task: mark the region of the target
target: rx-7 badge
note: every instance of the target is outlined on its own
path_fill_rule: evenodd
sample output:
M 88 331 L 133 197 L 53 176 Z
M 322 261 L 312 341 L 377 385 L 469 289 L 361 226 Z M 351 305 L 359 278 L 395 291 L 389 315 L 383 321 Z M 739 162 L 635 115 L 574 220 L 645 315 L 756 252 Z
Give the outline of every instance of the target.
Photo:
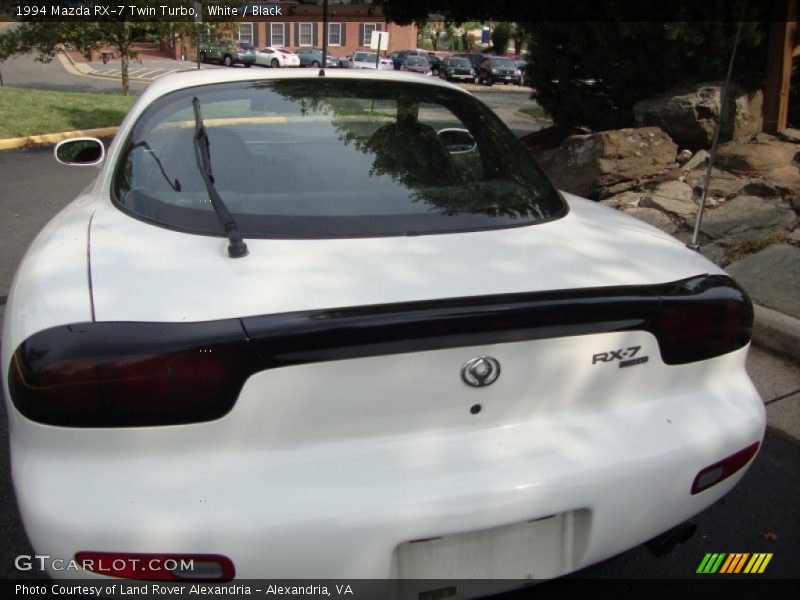
M 594 354 L 592 358 L 592 364 L 612 362 L 618 360 L 619 367 L 622 368 L 642 364 L 648 362 L 648 356 L 635 357 L 641 349 L 641 346 L 631 347 Z

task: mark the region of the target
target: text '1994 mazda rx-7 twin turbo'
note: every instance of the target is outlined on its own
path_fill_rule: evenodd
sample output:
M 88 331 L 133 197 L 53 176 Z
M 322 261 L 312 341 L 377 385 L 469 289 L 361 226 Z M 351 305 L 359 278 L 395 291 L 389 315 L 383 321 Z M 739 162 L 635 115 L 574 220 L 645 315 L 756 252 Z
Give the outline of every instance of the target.
M 14 485 L 27 534 L 35 549 L 82 566 L 52 576 L 224 581 L 234 578 L 553 578 L 590 565 L 674 529 L 731 491 L 756 453 L 766 428 L 763 405 L 744 369 L 753 318 L 751 302 L 732 278 L 676 239 L 620 213 L 554 189 L 506 126 L 472 95 L 445 82 L 391 72 L 204 70 L 161 78 L 148 88 L 128 114 L 106 155 L 98 140 L 70 140 L 56 148 L 62 162 L 100 165 L 98 178 L 44 228 L 22 260 L 9 296 L 2 342 L 2 376 L 8 406 Z

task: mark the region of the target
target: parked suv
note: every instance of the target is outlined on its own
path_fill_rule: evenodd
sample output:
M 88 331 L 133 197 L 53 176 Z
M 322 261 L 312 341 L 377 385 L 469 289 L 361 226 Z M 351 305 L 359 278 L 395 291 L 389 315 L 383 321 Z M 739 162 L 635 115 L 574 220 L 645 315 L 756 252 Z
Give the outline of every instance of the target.
M 471 82 L 475 79 L 475 71 L 466 57 L 460 56 L 445 57 L 439 72 L 440 77 L 449 81 L 453 80 Z
M 202 62 L 218 62 L 227 66 L 232 66 L 239 63 L 249 68 L 256 60 L 255 49 L 252 44 L 239 42 L 232 40 L 221 40 L 221 41 L 200 45 L 200 57 Z
M 490 85 L 501 82 L 505 84 L 512 83 L 518 85 L 522 85 L 522 74 L 511 59 L 507 57 L 495 56 L 487 56 L 478 66 L 477 71 L 478 79 L 478 83 Z
M 471 66 L 477 71 L 479 66 L 484 59 L 487 58 L 487 55 L 482 53 L 458 53 L 453 56 L 467 58 L 470 62 Z

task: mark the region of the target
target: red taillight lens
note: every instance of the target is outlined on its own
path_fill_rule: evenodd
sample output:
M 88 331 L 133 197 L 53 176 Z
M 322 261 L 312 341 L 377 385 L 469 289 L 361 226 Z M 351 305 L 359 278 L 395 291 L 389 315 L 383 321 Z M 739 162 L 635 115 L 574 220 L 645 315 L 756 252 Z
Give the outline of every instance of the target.
M 98 552 L 78 552 L 75 556 L 76 563 L 86 571 L 107 576 L 136 580 L 165 581 L 215 581 L 220 582 L 229 581 L 235 577 L 235 569 L 231 560 L 225 556 L 212 554 L 154 554 Z
M 238 320 L 198 324 L 114 323 L 91 323 L 50 329 L 32 336 L 14 352 L 9 374 L 9 384 L 12 400 L 21 413 L 34 421 L 54 425 L 88 427 L 106 427 L 164 425 L 209 421 L 223 416 L 233 406 L 246 377 L 262 368 L 262 362 L 247 340 Z
M 682 364 L 707 359 L 733 351 L 744 346 L 750 341 L 753 322 L 753 311 L 752 304 L 744 292 L 729 277 L 715 276 L 686 281 L 674 294 L 662 297 L 661 306 L 651 328 L 658 340 L 663 361 L 668 364 Z
M 692 495 L 697 494 L 717 484 L 726 479 L 744 467 L 756 454 L 760 444 L 757 442 L 728 457 L 701 470 L 696 476 L 692 485 L 691 492 Z

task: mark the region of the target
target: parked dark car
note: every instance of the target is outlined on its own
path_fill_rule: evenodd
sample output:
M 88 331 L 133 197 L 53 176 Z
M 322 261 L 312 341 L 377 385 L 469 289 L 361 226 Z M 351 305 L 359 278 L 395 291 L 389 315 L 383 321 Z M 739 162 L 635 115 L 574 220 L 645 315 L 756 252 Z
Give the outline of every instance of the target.
M 403 70 L 418 73 L 424 75 L 431 75 L 431 67 L 426 56 L 408 56 L 404 63 L 402 68 Z
M 488 55 L 481 53 L 458 53 L 453 56 L 467 58 L 470 62 L 471 66 L 477 71 L 478 68 L 481 63 Z
M 437 56 L 429 52 L 427 59 L 430 65 L 431 75 L 438 76 L 440 71 L 443 60 Z
M 513 62 L 521 74 L 521 80 L 523 85 L 531 85 L 527 75 L 526 70 L 528 63 L 526 60 L 518 59 Z
M 506 57 L 492 56 L 487 56 L 479 65 L 477 70 L 478 82 L 482 84 L 489 85 L 497 83 L 522 85 L 522 74 L 516 67 L 511 59 Z
M 439 77 L 448 81 L 459 81 L 474 82 L 476 73 L 468 59 L 462 56 L 451 56 L 444 59 L 439 72 Z
M 322 64 L 322 50 L 317 48 L 309 47 L 301 47 L 294 51 L 300 59 L 300 67 L 320 67 Z M 327 57 L 325 66 L 329 68 L 341 66 L 339 58 L 328 54 Z
M 252 66 L 256 60 L 255 47 L 251 44 L 238 42 L 233 40 L 221 40 L 219 41 L 200 45 L 200 58 L 202 62 L 218 62 L 227 66 L 232 66 L 238 63 L 242 64 L 246 67 Z
M 428 58 L 428 52 L 423 50 L 402 50 L 393 52 L 388 56 L 392 61 L 395 70 L 401 70 L 406 60 L 410 56 L 420 56 Z

